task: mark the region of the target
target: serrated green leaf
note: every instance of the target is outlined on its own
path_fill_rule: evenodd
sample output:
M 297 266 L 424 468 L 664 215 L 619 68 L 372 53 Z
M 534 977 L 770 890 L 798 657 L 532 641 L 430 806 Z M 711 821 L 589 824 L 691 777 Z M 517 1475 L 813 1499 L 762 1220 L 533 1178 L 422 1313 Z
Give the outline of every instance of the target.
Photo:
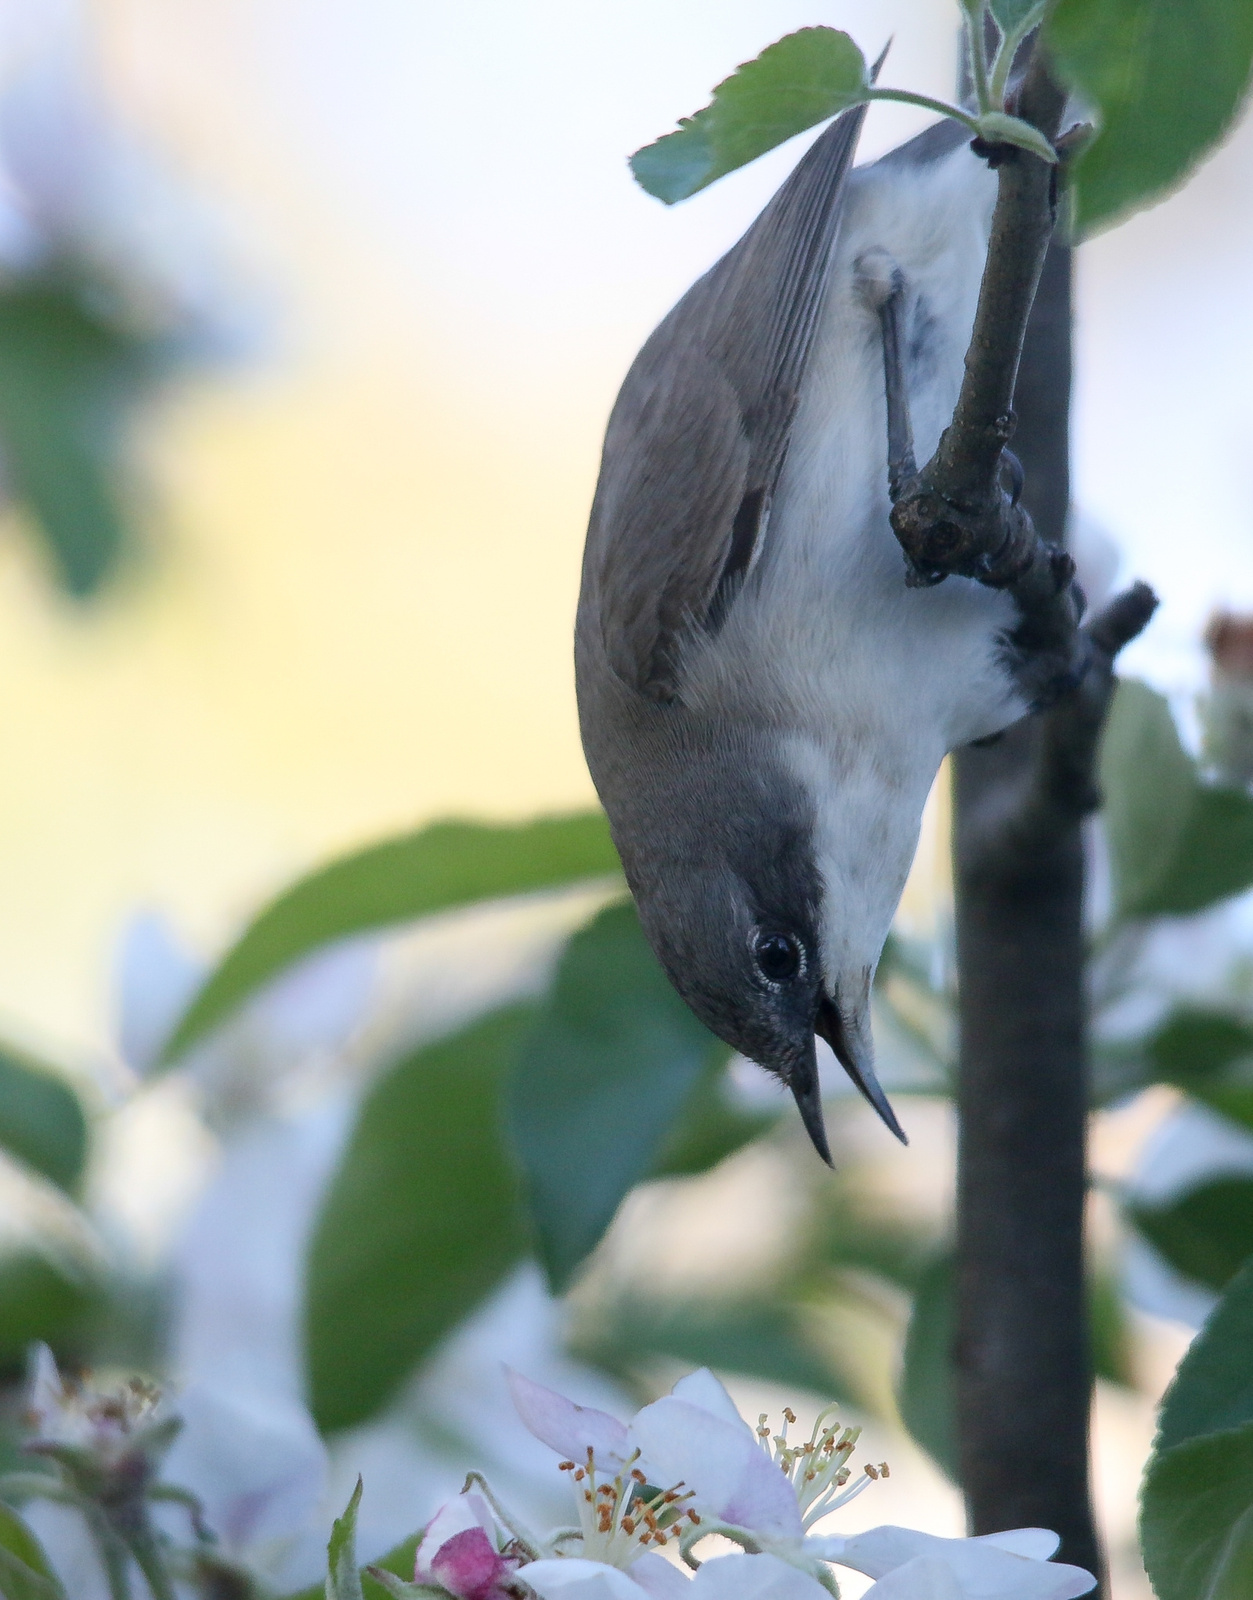
M 1246 1600 L 1253 1591 L 1253 1421 L 1238 1428 L 1202 1436 L 1153 1454 L 1146 1473 L 1141 1502 L 1141 1539 L 1145 1566 L 1159 1600 Z
M 1039 0 L 989 0 L 989 9 L 1003 35 L 1013 32 L 1030 19 L 1034 12 L 1042 12 L 1044 8 Z
M 79 1183 L 87 1157 L 88 1127 L 83 1104 L 69 1083 L 54 1069 L 10 1045 L 0 1044 L 0 1146 L 71 1194 Z
M 0 1503 L 0 1596 L 5 1600 L 65 1600 L 64 1591 L 39 1541 L 19 1514 L 8 1505 Z
M 714 88 L 711 104 L 680 122 L 679 129 L 636 152 L 629 161 L 635 178 L 646 191 L 670 205 L 687 197 L 807 129 L 866 99 L 870 87 L 865 59 L 848 34 L 826 27 L 808 27 L 783 37 Z
M 136 392 L 136 381 L 146 358 L 145 346 L 100 319 L 73 283 L 19 281 L 0 293 L 0 435 L 10 484 L 43 535 L 59 585 L 70 594 L 83 599 L 96 593 L 115 568 L 126 536 L 119 495 L 118 432 Z
M 1245 98 L 1253 62 L 1253 7 L 1238 0 L 1112 0 L 1057 0 L 1044 25 L 1050 54 L 1066 80 L 1099 108 L 1100 132 L 1077 160 L 1074 176 L 1079 231 L 1089 234 L 1170 193 L 1225 135 Z
M 626 1192 L 656 1169 L 695 1094 L 713 1090 L 709 1075 L 729 1057 L 729 1049 L 706 1030 L 674 992 L 647 944 L 632 904 L 625 902 L 608 907 L 568 943 L 551 992 L 522 1047 L 510 1081 L 507 1104 L 508 1129 L 522 1172 L 540 1255 L 555 1289 L 561 1289 L 604 1234 Z
M 953 1483 L 959 1483 L 959 1471 L 952 1354 L 956 1322 L 952 1256 L 947 1253 L 937 1256 L 920 1276 L 907 1331 L 896 1397 L 902 1420 L 913 1438 Z
M 1116 917 L 1125 919 L 1159 915 L 1183 915 L 1200 910 L 1253 885 L 1253 799 L 1241 792 L 1201 784 L 1194 764 L 1183 749 L 1166 700 L 1140 682 L 1120 681 L 1102 741 L 1100 768 L 1105 799 L 1104 822 L 1110 848 Z
M 1253 1422 L 1253 1305 L 1253 1263 L 1248 1264 L 1232 1279 L 1224 1296 L 1186 1352 L 1163 1402 L 1159 1418 L 1157 1448 L 1164 1450 L 1205 1434 L 1239 1427 Z
M 328 1544 L 328 1571 L 326 1585 L 326 1600 L 364 1600 L 357 1561 L 355 1544 L 356 1520 L 363 1490 L 362 1478 L 358 1477 L 355 1489 L 342 1516 L 334 1522 Z
M 511 827 L 447 821 L 369 847 L 325 866 L 284 891 L 256 917 L 191 1002 L 162 1053 L 168 1064 L 221 1023 L 247 999 L 294 962 L 333 941 L 481 901 L 554 888 L 620 871 L 604 816 L 597 812 L 543 819 Z
M 1223 1290 L 1253 1251 L 1253 1179 L 1228 1177 L 1197 1186 L 1165 1206 L 1127 1206 L 1126 1214 L 1135 1226 L 1176 1271 L 1215 1290 Z
M 516 1179 L 503 1145 L 499 1119 L 503 1081 L 532 1013 L 521 1007 L 495 1013 L 448 1039 L 419 1050 L 382 1077 L 367 1094 L 339 1168 L 326 1194 L 310 1246 L 306 1277 L 305 1333 L 308 1384 L 313 1412 L 322 1430 L 331 1431 L 365 1420 L 385 1404 L 412 1370 L 488 1293 L 524 1249 Z

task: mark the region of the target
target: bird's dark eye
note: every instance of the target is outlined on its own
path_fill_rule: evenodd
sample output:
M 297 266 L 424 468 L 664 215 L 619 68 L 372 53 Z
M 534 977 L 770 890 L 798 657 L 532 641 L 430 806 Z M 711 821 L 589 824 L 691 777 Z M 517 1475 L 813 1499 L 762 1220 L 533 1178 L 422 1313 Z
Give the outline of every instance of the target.
M 803 954 L 799 941 L 790 934 L 773 932 L 758 935 L 754 944 L 754 954 L 757 965 L 763 976 L 772 982 L 783 982 L 796 976 L 802 968 Z

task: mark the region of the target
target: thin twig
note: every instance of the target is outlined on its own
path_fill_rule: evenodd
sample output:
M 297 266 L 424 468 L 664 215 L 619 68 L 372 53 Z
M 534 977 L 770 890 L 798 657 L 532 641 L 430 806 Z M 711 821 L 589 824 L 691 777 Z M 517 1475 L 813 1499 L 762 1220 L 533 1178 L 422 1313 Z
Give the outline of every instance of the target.
M 1024 505 L 1002 484 L 1002 454 L 1014 431 L 1013 395 L 1026 329 L 1056 216 L 1056 169 L 1039 157 L 1017 147 L 981 145 L 979 149 L 997 168 L 999 185 L 986 262 L 961 390 L 952 419 L 931 459 L 899 490 L 891 514 L 892 527 L 907 557 L 911 582 L 928 586 L 956 573 L 1013 593 L 1022 619 L 1011 641 L 1022 664 L 1024 683 L 1035 706 L 1048 705 L 1078 682 L 1086 665 L 1078 630 L 1082 602 L 1073 585 L 1074 564 L 1064 550 L 1039 538 Z M 1066 99 L 1037 47 L 1024 74 L 1016 112 L 1052 142 L 1058 135 Z

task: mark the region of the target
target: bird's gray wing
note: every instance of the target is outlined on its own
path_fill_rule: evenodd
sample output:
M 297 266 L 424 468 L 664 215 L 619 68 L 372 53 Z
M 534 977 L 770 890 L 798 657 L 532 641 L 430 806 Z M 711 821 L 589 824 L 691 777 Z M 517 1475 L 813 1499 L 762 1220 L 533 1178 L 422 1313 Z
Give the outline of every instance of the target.
M 682 647 L 694 630 L 717 630 L 736 594 L 759 542 L 786 449 L 829 273 L 847 178 L 865 107 L 845 112 L 821 135 L 747 233 L 679 302 L 645 344 L 629 372 L 610 418 L 585 552 L 579 630 L 596 630 L 607 662 L 619 678 L 656 701 L 680 698 Z

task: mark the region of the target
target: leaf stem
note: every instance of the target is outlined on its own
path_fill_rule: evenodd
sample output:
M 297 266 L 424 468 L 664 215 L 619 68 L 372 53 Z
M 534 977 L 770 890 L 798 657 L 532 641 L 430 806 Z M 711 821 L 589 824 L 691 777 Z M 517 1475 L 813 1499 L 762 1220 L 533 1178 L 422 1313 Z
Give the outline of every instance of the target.
M 985 0 L 961 0 L 966 14 L 966 25 L 972 84 L 975 92 L 977 105 L 980 114 L 985 114 L 993 108 L 989 90 L 984 18 L 985 10 Z
M 1038 3 L 1029 10 L 1012 30 L 1003 36 L 992 65 L 989 93 L 993 109 L 1003 109 L 1006 89 L 1010 72 L 1019 48 L 1026 37 L 1040 22 L 1045 8 L 1044 3 Z
M 944 101 L 910 91 L 873 87 L 868 90 L 866 96 L 867 100 L 882 100 L 913 105 L 938 112 L 965 125 L 976 135 L 980 132 L 977 119 L 964 110 Z

